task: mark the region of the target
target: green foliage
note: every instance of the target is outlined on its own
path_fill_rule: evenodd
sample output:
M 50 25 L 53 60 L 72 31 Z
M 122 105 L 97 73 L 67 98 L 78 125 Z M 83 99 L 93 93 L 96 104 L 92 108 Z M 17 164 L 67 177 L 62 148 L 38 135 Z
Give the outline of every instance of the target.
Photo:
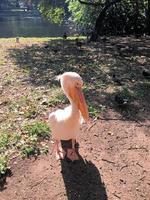
M 8 163 L 8 159 L 6 155 L 2 155 L 1 153 L 0 158 L 0 179 L 1 177 L 1 176 L 5 174 L 8 168 L 7 163 Z
M 130 34 L 137 33 L 141 31 L 145 28 L 146 24 L 146 17 L 147 1 L 142 1 L 122 0 L 122 1 L 113 5 L 107 10 L 101 33 L 110 34 L 123 34 L 125 33 Z M 71 16 L 73 20 L 77 25 L 80 29 L 85 30 L 92 28 L 94 28 L 96 21 L 97 18 L 105 6 L 106 1 L 100 0 L 97 2 L 102 3 L 103 6 L 92 6 L 81 4 L 79 1 L 75 0 L 74 1 L 66 0 L 68 4 L 68 8 L 71 14 Z
M 94 7 L 81 4 L 79 1 L 73 0 L 75 1 L 66 0 L 66 1 L 68 4 L 68 9 L 71 14 L 71 16 L 73 20 L 79 28 L 80 29 L 84 29 L 82 30 L 86 29 L 85 30 L 93 28 L 93 27 L 95 24 L 96 19 L 99 13 L 99 6 L 98 8 Z
M 104 8 L 107 2 L 111 2 L 112 1 L 100 0 L 99 0 L 94 3 L 100 3 L 100 5 L 98 6 L 94 6 L 82 4 L 77 0 L 66 0 L 65 3 L 61 0 L 57 1 L 43 0 L 41 0 L 38 7 L 39 11 L 41 12 L 44 17 L 53 23 L 61 24 L 65 18 L 65 14 L 67 17 L 69 11 L 71 19 L 74 21 L 77 26 L 78 29 L 81 30 L 85 31 L 94 28 L 96 21 L 103 8 Z M 146 28 L 146 17 L 148 17 L 147 13 L 148 5 L 148 1 L 144 0 L 145 1 L 136 0 L 138 1 L 128 0 L 122 0 L 113 5 L 107 10 L 105 18 L 101 32 L 103 33 L 112 34 L 125 34 L 123 33 L 131 34 L 142 31 L 142 30 Z M 88 1 L 84 1 L 87 2 L 88 4 Z
M 1 134 L 0 137 L 0 152 L 6 152 L 6 150 L 8 150 L 14 146 L 18 145 L 17 144 L 21 139 L 21 135 L 17 133 L 15 133 L 11 135 L 10 134 L 6 132 L 5 134 L 5 132 Z
M 101 105 L 97 106 L 99 105 L 95 105 L 91 103 L 88 103 L 89 106 L 88 107 L 90 117 L 96 117 L 96 118 L 100 117 L 100 113 L 101 113 L 107 108 L 105 106 Z
M 9 137 L 7 133 L 2 133 L 0 136 L 0 151 L 2 151 L 7 148 L 7 147 L 9 144 Z
M 16 145 L 19 141 L 20 143 L 21 138 L 21 134 L 15 133 L 17 134 L 13 134 L 11 143 L 13 144 L 11 145 Z
M 149 102 L 149 96 L 150 86 L 150 82 L 148 81 L 145 82 L 140 84 L 139 84 L 136 90 L 136 91 L 135 95 L 138 100 L 139 98 L 141 99 L 145 98 L 143 99 L 147 98 Z
M 130 34 L 137 33 L 141 32 L 146 29 L 146 24 L 149 20 L 148 8 L 149 10 L 148 1 L 144 0 L 143 1 L 139 0 L 134 1 L 132 0 L 122 0 L 113 5 L 107 10 L 104 22 L 100 33 L 111 34 Z M 100 6 L 94 6 L 82 4 L 77 0 L 66 0 L 65 3 L 61 0 L 57 1 L 45 0 L 40 1 L 38 8 L 42 15 L 50 21 L 54 23 L 61 24 L 63 21 L 66 14 L 67 17 L 69 11 L 71 18 L 75 23 L 79 30 L 86 30 L 93 29 L 95 25 L 97 19 L 102 10 L 109 1 L 103 0 L 99 0 L 95 2 L 96 3 L 100 3 Z M 94 3 L 93 1 L 84 1 L 87 2 Z M 34 0 L 29 0 L 32 1 Z
M 38 7 L 39 10 L 46 19 L 53 23 L 61 24 L 63 22 L 64 18 L 64 8 L 57 6 L 55 6 L 51 5 L 49 1 L 45 0 L 41 1 L 41 2 Z
M 35 118 L 37 114 L 37 110 L 35 105 L 31 105 L 27 107 L 29 108 L 25 110 L 24 115 L 26 118 Z
M 88 108 L 90 116 L 93 117 L 97 117 L 95 118 L 99 117 L 100 111 L 98 109 L 91 105 L 90 104 Z
M 107 11 L 106 16 L 105 22 L 103 26 L 103 31 L 107 33 L 120 34 L 129 34 L 138 33 L 144 30 L 146 23 L 145 25 L 146 15 L 146 11 L 145 13 L 146 6 L 144 3 L 144 1 L 137 1 L 126 0 L 122 0 L 121 2 L 114 5 Z
M 32 100 L 31 100 L 26 96 L 21 96 L 17 101 L 13 102 L 11 102 L 11 104 L 9 106 L 9 110 L 11 111 L 20 112 L 27 118 L 34 118 L 36 117 L 38 112 L 36 102 Z M 33 96 L 32 97 L 33 99 Z
M 23 158 L 32 156 L 32 155 L 36 156 L 40 154 L 40 150 L 37 146 L 36 144 L 24 144 L 26 145 L 22 146 L 21 150 L 21 154 Z
M 40 148 L 38 144 L 39 138 L 49 138 L 50 136 L 49 132 L 50 134 L 49 126 L 45 123 L 41 121 L 38 121 L 30 124 L 26 124 L 23 128 L 24 130 L 28 135 L 28 137 L 25 142 L 21 147 L 21 153 L 22 157 L 28 157 L 33 155 L 36 156 L 40 154 L 41 152 L 44 153 L 48 152 L 48 148 L 46 147 L 44 147 Z
M 40 121 L 36 121 L 38 122 L 34 122 L 31 124 L 26 124 L 23 129 L 24 129 L 25 133 L 26 131 L 29 136 L 33 136 L 42 138 L 46 138 L 50 137 L 50 130 L 48 125 L 47 124 L 47 123 Z
M 67 100 L 65 96 L 60 88 L 54 88 L 54 89 L 49 100 L 48 105 L 51 106 L 55 106 L 60 104 L 64 104 L 67 103 Z
M 46 146 L 43 146 L 40 150 L 41 153 L 46 154 L 49 152 L 49 147 L 45 145 Z
M 129 103 L 130 102 L 134 99 L 134 97 L 130 90 L 128 88 L 124 87 L 119 91 L 118 90 L 117 94 Z

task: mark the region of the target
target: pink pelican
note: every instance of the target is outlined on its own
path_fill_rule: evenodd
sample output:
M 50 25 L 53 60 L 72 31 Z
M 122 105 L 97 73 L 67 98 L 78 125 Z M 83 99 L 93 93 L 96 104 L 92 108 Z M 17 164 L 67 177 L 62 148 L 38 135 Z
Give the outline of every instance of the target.
M 87 105 L 84 96 L 82 92 L 83 81 L 80 75 L 74 72 L 66 72 L 56 78 L 58 79 L 56 80 L 60 80 L 61 87 L 64 93 L 70 101 L 70 105 L 64 109 L 59 109 L 49 114 L 49 120 L 50 126 L 56 149 L 56 158 L 59 159 L 63 159 L 65 155 L 65 153 L 62 148 L 60 144 L 61 139 L 62 140 L 71 140 L 72 142 L 72 149 L 68 149 L 67 152 L 67 157 L 71 159 L 73 162 L 73 160 L 77 160 L 79 159 L 77 153 L 76 155 L 75 147 L 75 143 L 78 138 L 80 130 L 80 125 L 81 125 L 83 121 L 87 122 L 89 118 L 89 115 Z

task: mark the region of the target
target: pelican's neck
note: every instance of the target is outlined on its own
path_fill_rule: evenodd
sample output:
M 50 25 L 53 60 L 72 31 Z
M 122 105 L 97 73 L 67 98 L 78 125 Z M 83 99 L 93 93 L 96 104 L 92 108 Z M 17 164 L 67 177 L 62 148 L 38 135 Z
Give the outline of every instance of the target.
M 71 114 L 70 112 L 71 117 L 70 115 L 71 119 L 72 117 L 74 117 L 72 118 L 79 117 L 79 111 L 78 107 L 74 101 L 70 98 L 68 98 L 70 102 L 70 106 L 71 110 L 70 108 Z

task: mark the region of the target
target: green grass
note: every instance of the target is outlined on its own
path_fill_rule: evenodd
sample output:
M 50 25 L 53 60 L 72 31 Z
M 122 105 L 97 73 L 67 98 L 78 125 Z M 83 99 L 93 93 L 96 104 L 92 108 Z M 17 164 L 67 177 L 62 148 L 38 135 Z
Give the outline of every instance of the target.
M 89 105 L 88 109 L 89 111 L 90 117 L 94 117 L 98 118 L 100 114 L 100 111 L 94 107 Z
M 53 41 L 63 40 L 63 38 L 61 37 L 19 37 L 20 44 L 21 43 L 34 43 L 34 42 L 36 43 L 41 42 L 39 43 L 43 42 L 47 42 L 52 40 Z M 10 43 L 10 42 L 14 44 L 16 43 L 16 38 L 0 38 L 0 43 L 6 43 L 4 44 L 9 43 Z M 87 37 L 83 36 L 78 36 L 80 37 L 76 36 L 70 36 L 69 35 L 68 40 L 75 40 L 75 38 L 84 39 Z
M 8 168 L 8 157 L 6 155 L 2 154 L 0 154 L 0 180 L 4 174 L 5 175 L 6 172 Z
M 22 157 L 28 157 L 33 155 L 36 156 L 40 154 L 41 152 L 44 153 L 45 153 L 49 150 L 45 147 L 47 146 L 42 146 L 38 145 L 41 140 L 45 139 L 49 139 L 50 137 L 50 129 L 48 125 L 44 122 L 40 121 L 37 121 L 30 124 L 27 124 L 23 126 L 23 130 L 27 135 L 27 137 L 24 143 L 20 148 Z
M 8 145 L 9 147 L 10 140 L 10 136 L 6 133 L 4 133 L 0 135 L 0 152 L 5 151 L 3 150 L 7 149 Z
M 36 156 L 40 154 L 41 153 L 46 153 L 48 152 L 48 148 L 44 142 L 44 140 L 49 140 L 50 136 L 50 129 L 46 122 L 40 121 L 36 121 L 34 122 L 25 124 L 22 128 L 22 134 L 19 133 L 11 134 L 9 132 L 1 133 L 0 138 L 0 157 L 1 155 L 0 164 L 0 174 L 2 170 L 2 173 L 6 170 L 7 166 L 6 164 L 9 157 L 14 150 L 17 150 L 22 156 L 23 157 Z M 4 153 L 7 154 L 7 160 L 5 155 L 4 157 L 3 155 Z
M 134 99 L 134 94 L 132 94 L 130 90 L 126 87 L 122 87 L 121 89 L 116 92 L 116 94 L 117 94 L 127 101 L 129 103 L 131 103 Z
M 68 101 L 66 97 L 63 93 L 60 87 L 54 87 L 52 90 L 51 95 L 48 101 L 48 105 L 52 107 L 52 106 L 56 106 L 60 104 L 66 104 Z
M 138 84 L 137 88 L 136 89 L 135 95 L 137 98 L 144 99 L 146 98 L 149 99 L 150 83 L 150 81 L 146 80 L 145 82 Z
M 0 66 L 3 65 L 5 64 L 3 63 L 5 63 L 3 59 L 0 59 Z
M 21 154 L 22 158 L 28 157 L 29 158 L 31 156 L 38 156 L 40 154 L 40 150 L 38 146 L 37 146 L 35 142 L 34 144 L 32 143 L 30 144 L 26 144 L 21 147 Z
M 24 125 L 23 130 L 30 136 L 34 136 L 42 138 L 49 138 L 50 136 L 50 129 L 48 125 L 47 124 L 47 123 L 40 121 L 36 121 L 38 122 L 32 122 L 34 123 Z
M 17 146 L 21 139 L 21 134 L 17 133 L 15 133 L 3 132 L 5 133 L 1 133 L 0 136 L 0 153 L 5 153 L 9 154 L 9 151 L 15 148 L 15 146 Z
M 95 106 L 89 103 L 88 106 L 89 113 L 90 117 L 99 118 L 101 113 L 106 110 L 105 106 L 99 105 L 100 106 Z
M 28 107 L 24 112 L 25 119 L 26 118 L 35 118 L 37 116 L 38 112 L 38 111 L 36 107 L 36 105 L 32 104 L 31 103 L 29 107 L 28 105 Z

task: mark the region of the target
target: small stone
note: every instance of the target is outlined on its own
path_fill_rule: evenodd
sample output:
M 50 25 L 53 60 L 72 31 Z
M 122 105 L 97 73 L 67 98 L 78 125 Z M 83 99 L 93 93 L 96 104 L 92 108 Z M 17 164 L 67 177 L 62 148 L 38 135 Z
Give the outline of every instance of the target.
M 108 136 L 109 135 L 113 136 L 114 134 L 112 132 L 108 132 Z
M 91 147 L 90 150 L 91 151 L 94 149 Z

